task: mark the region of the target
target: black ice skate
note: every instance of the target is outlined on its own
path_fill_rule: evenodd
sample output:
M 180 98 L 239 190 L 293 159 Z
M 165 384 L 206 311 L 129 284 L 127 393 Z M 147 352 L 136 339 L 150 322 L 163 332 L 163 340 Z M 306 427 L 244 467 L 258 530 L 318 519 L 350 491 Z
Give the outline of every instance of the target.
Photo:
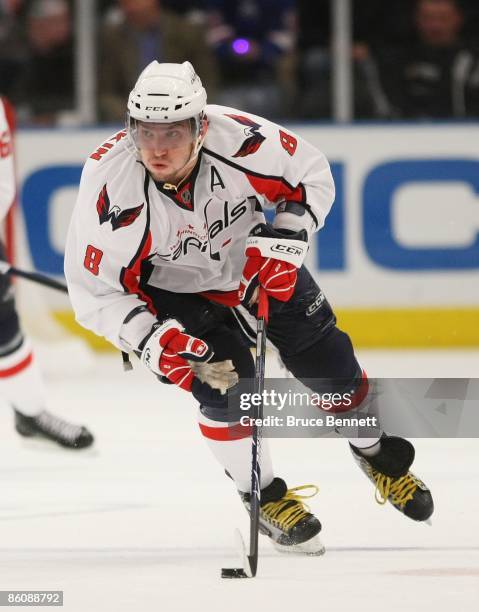
M 42 411 L 38 415 L 32 416 L 26 416 L 15 409 L 15 427 L 17 432 L 24 437 L 36 437 L 46 439 L 54 442 L 63 447 L 74 449 L 83 449 L 91 446 L 94 440 L 93 436 L 85 427 L 69 423 L 66 421 L 57 417 L 46 411 Z
M 417 521 L 425 521 L 432 515 L 434 508 L 431 492 L 424 483 L 411 472 L 409 468 L 413 462 L 415 454 L 413 445 L 408 441 L 399 437 L 383 435 L 380 442 L 381 446 L 378 454 L 371 456 L 365 456 L 355 447 L 350 445 L 354 458 L 362 470 L 376 486 L 376 501 L 380 504 L 385 504 L 388 499 L 394 507 L 408 517 Z
M 309 508 L 303 503 L 303 499 L 315 496 L 319 489 L 313 485 L 306 485 L 288 489 L 285 482 L 280 478 L 275 478 L 269 486 L 261 490 L 260 527 L 260 533 L 269 537 L 276 549 L 282 552 L 307 554 L 312 555 L 321 555 L 326 551 L 318 535 L 321 529 L 321 525 L 318 519 L 309 512 Z M 240 492 L 241 499 L 249 513 L 250 507 L 250 494 Z M 298 495 L 298 492 L 306 489 L 313 489 L 313 493 L 309 495 Z

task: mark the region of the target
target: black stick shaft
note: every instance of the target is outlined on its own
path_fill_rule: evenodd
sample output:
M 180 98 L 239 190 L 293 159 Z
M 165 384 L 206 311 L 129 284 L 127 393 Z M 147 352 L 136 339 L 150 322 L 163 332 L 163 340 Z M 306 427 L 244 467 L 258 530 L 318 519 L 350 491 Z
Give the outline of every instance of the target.
M 68 291 L 66 285 L 48 276 L 39 273 L 26 271 L 10 266 L 5 272 L 6 274 L 19 277 L 24 278 L 33 282 L 67 293 Z
M 261 440 L 261 427 L 256 424 L 258 419 L 263 419 L 263 402 L 261 398 L 258 406 L 254 406 L 253 411 L 254 424 L 252 430 L 252 463 L 250 509 L 250 553 L 248 557 L 252 575 L 256 575 L 258 563 L 258 547 L 260 506 L 261 476 L 259 458 L 259 447 Z M 266 335 L 268 316 L 268 298 L 266 292 L 260 286 L 258 308 L 255 377 L 255 392 L 262 398 L 264 388 L 266 343 Z

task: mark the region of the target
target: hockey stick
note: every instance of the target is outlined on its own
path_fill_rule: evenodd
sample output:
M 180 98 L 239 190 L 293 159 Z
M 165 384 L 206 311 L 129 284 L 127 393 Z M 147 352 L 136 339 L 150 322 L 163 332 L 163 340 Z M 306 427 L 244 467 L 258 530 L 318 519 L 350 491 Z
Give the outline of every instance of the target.
M 20 277 L 53 289 L 59 290 L 65 293 L 69 293 L 66 285 L 48 276 L 38 273 L 21 270 L 11 265 L 7 261 L 0 260 L 0 273 L 2 274 Z
M 250 499 L 250 532 L 249 555 L 244 554 L 244 545 L 240 532 L 236 531 L 243 554 L 244 562 L 244 568 L 223 568 L 221 574 L 222 578 L 251 578 L 256 576 L 258 563 L 258 552 L 261 481 L 260 464 L 261 426 L 257 425 L 258 421 L 263 419 L 263 396 L 265 372 L 266 340 L 266 335 L 269 311 L 268 297 L 266 291 L 259 286 L 258 312 L 257 317 L 256 355 L 254 393 L 261 398 L 257 406 L 253 404 L 252 451 L 251 490 Z

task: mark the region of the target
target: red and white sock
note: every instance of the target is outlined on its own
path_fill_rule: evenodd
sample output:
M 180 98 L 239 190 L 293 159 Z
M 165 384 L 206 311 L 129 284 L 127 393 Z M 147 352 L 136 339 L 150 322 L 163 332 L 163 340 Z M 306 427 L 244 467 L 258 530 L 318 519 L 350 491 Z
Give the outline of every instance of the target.
M 28 416 L 33 416 L 39 413 L 45 406 L 45 390 L 41 374 L 35 360 L 29 340 L 25 338 L 22 344 L 13 352 L 5 356 L 0 356 L 0 397 L 6 400 L 20 412 Z
M 250 492 L 251 486 L 251 428 L 238 423 L 232 424 L 210 420 L 199 411 L 198 419 L 200 430 L 208 445 L 216 458 L 233 479 L 238 489 L 243 492 Z M 261 480 L 261 490 L 272 482 L 274 476 L 270 454 L 268 440 L 263 438 L 261 441 L 260 454 Z

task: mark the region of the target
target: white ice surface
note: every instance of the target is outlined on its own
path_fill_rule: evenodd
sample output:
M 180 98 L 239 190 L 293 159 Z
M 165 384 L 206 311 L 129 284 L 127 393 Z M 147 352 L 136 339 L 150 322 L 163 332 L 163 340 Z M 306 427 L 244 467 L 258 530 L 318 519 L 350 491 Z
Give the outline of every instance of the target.
M 259 575 L 255 580 L 220 580 L 220 568 L 239 565 L 232 535 L 237 526 L 247 535 L 248 519 L 230 481 L 226 479 L 197 431 L 196 408 L 185 393 L 157 382 L 137 365 L 133 373 L 123 375 L 119 356 L 88 359 L 69 348 L 47 364 L 51 411 L 88 425 L 96 435 L 95 449 L 81 452 L 63 451 L 47 445 L 26 443 L 13 432 L 11 413 L 6 405 L 0 412 L 0 589 L 64 590 L 64 610 L 69 612 L 178 611 L 239 612 L 258 610 L 395 611 L 467 612 L 479 609 L 479 440 L 415 440 L 417 452 L 414 470 L 432 488 L 436 506 L 432 527 L 411 522 L 391 507 L 375 504 L 372 487 L 354 463 L 345 442 L 332 439 L 272 440 L 276 472 L 291 485 L 317 483 L 321 493 L 309 504 L 322 522 L 326 556 L 317 558 L 281 557 L 265 539 L 261 539 Z M 370 376 L 414 376 L 477 377 L 479 370 L 478 352 L 407 352 L 360 352 L 361 361 Z M 77 366 L 77 374 L 68 372 L 72 364 Z

